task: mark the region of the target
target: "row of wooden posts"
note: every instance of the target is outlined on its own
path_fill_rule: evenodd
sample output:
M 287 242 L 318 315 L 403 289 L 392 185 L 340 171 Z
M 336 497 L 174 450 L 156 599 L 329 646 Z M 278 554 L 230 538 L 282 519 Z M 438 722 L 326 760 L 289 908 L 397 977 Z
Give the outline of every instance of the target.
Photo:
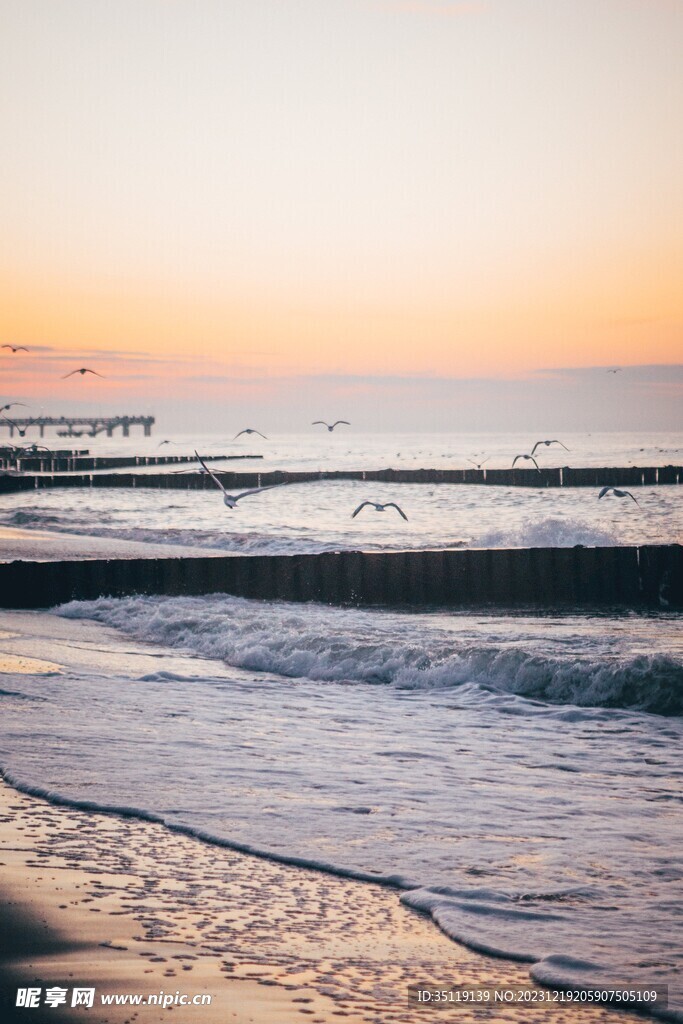
M 315 601 L 338 605 L 373 605 L 452 608 L 484 606 L 566 608 L 617 606 L 668 609 L 683 608 L 683 548 L 680 544 L 635 547 L 429 550 L 388 552 L 343 551 L 306 554 L 54 561 L 50 562 L 19 561 L 0 563 L 0 607 L 39 608 L 69 601 L 135 594 L 185 596 L 224 593 L 246 598 L 302 602 Z

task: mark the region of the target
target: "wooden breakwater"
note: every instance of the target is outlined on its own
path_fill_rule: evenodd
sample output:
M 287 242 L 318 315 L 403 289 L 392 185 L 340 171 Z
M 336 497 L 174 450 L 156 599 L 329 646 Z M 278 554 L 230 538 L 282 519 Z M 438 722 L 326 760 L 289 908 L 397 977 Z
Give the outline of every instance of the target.
M 489 606 L 543 608 L 615 606 L 674 609 L 683 608 L 683 548 L 680 544 L 642 547 L 429 550 L 386 552 L 341 551 L 312 554 L 53 561 L 19 561 L 0 563 L 0 607 L 35 608 L 103 596 L 228 594 L 246 598 L 359 606 L 365 605 L 456 608 Z
M 53 452 L 24 455 L 0 455 L 0 469 L 16 469 L 22 472 L 58 473 L 63 472 L 87 473 L 91 471 L 135 467 L 163 466 L 177 464 L 197 466 L 196 456 L 177 455 L 163 456 L 90 456 L 79 453 L 73 454 L 66 452 Z M 205 461 L 262 459 L 263 455 L 234 454 L 230 455 L 213 455 L 203 456 Z
M 452 470 L 417 469 L 413 470 L 398 470 L 390 468 L 378 470 L 297 471 L 238 472 L 215 470 L 226 488 L 241 490 L 259 486 L 327 481 L 355 480 L 369 482 L 440 484 L 467 484 L 537 488 L 614 486 L 628 488 L 659 485 L 677 485 L 683 483 L 683 467 L 676 466 L 658 467 L 622 467 L 545 469 L 538 472 L 534 469 Z M 53 475 L 46 466 L 42 476 L 0 477 L 0 493 L 47 487 L 115 487 L 196 490 L 210 489 L 215 486 L 208 475 L 199 473 L 173 474 L 100 473 L 96 476 L 72 474 L 68 476 Z
M 89 449 L 74 450 L 72 449 L 50 449 L 51 455 L 56 458 L 69 458 L 90 456 Z M 14 459 L 21 457 L 25 449 L 20 446 L 10 447 L 0 444 L 0 459 Z M 26 455 L 25 458 L 30 458 L 30 455 Z M 33 447 L 29 443 L 28 448 Z

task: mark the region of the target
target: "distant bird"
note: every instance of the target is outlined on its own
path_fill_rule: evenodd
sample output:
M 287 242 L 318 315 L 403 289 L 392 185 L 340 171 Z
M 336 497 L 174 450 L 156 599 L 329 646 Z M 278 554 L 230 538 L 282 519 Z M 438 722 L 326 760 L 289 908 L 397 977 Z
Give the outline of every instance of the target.
M 234 440 L 240 436 L 244 434 L 250 435 L 253 434 L 257 434 L 264 439 L 269 439 L 259 431 L 253 428 L 245 428 L 238 433 L 233 439 Z
M 329 424 L 325 421 L 313 421 L 311 425 L 325 425 L 328 431 L 331 432 L 335 429 L 335 427 L 341 424 L 347 425 L 351 425 L 349 421 L 337 420 L 333 424 Z
M 360 504 L 353 513 L 351 518 L 355 518 L 364 507 L 369 506 L 374 507 L 376 512 L 383 512 L 388 508 L 395 508 L 404 520 L 408 521 L 408 518 L 400 507 L 395 502 L 389 502 L 382 504 L 367 500 Z
M 236 495 L 232 495 L 228 493 L 221 482 L 207 466 L 195 449 L 195 454 L 203 469 L 208 474 L 223 493 L 223 500 L 225 505 L 231 509 L 236 509 L 238 501 L 247 496 L 259 493 L 278 485 L 270 485 L 248 490 L 240 493 Z
M 538 464 L 533 455 L 525 454 L 520 454 L 515 457 L 512 463 L 512 467 L 514 468 L 515 464 L 519 459 L 528 460 L 532 461 L 536 467 L 537 471 L 541 472 L 540 471 Z
M 82 376 L 88 373 L 102 377 L 103 375 L 91 369 L 87 368 L 79 368 L 63 376 L 61 379 L 66 379 L 76 374 L 80 374 Z
M 166 445 L 177 445 L 177 442 L 172 441 L 167 439 L 165 439 L 160 442 L 158 446 L 159 447 Z
M 13 346 L 9 344 L 3 344 L 0 348 L 12 350 L 10 351 L 14 354 L 20 351 L 28 352 L 29 351 L 26 347 L 22 346 Z
M 468 458 L 467 461 L 478 469 L 481 469 L 485 463 L 490 460 L 490 456 L 478 463 Z
M 22 456 L 37 454 L 38 451 L 42 451 L 46 452 L 50 455 L 53 454 L 52 450 L 43 445 L 37 444 L 34 443 L 22 449 Z
M 1 407 L 0 408 L 0 413 L 10 409 L 14 406 L 20 406 L 27 407 L 26 403 L 16 402 L 12 402 Z
M 553 444 L 558 444 L 562 446 L 565 450 L 570 451 L 561 441 L 557 440 L 543 440 L 535 443 L 533 448 L 531 454 L 534 455 L 537 448 L 542 445 L 549 446 Z
M 616 367 L 618 368 L 609 369 L 605 372 L 615 374 L 619 372 L 623 372 L 621 367 Z
M 600 490 L 598 497 L 600 499 L 610 493 L 619 498 L 630 497 L 636 504 L 640 504 L 630 491 L 622 490 L 609 486 L 605 486 Z
M 24 427 L 21 427 L 11 419 L 2 412 L 3 418 L 15 429 L 16 429 L 20 437 L 25 437 L 27 430 L 35 421 L 33 418 L 28 421 Z

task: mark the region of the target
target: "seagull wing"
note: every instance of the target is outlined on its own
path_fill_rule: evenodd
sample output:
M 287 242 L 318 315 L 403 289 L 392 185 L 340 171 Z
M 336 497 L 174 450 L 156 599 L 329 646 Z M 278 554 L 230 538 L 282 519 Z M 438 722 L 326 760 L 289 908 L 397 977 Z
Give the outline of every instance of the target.
M 397 510 L 404 520 L 408 521 L 408 518 L 400 507 L 394 502 L 386 503 L 385 508 L 393 507 Z
M 534 455 L 529 456 L 529 457 L 534 464 L 538 472 L 539 471 L 540 473 L 540 470 L 537 462 L 533 456 Z
M 531 451 L 531 455 L 533 456 L 538 447 L 546 443 L 545 441 L 540 441 L 536 442 Z
M 269 439 L 259 431 L 257 430 L 252 431 L 255 433 L 256 433 L 264 439 Z
M 518 455 L 513 459 L 512 468 L 514 468 L 516 462 L 523 457 L 522 455 Z
M 13 349 L 14 352 L 23 351 L 29 352 L 28 351 L 28 349 L 24 346 L 20 346 Z
M 3 412 L 2 414 L 4 419 L 14 427 L 17 429 L 19 429 L 17 424 Z
M 624 495 L 629 497 L 638 505 L 639 503 L 632 493 L 629 491 L 623 491 Z
M 9 349 L 12 349 L 13 347 L 9 344 L 4 344 L 1 346 L 4 350 L 5 348 Z
M 328 426 L 328 424 L 324 421 L 313 421 L 311 425 L 323 425 Z
M 600 491 L 598 496 L 599 498 L 600 499 L 612 490 L 612 488 L 608 486 L 604 486 Z
M 237 439 L 240 436 L 248 432 L 247 431 L 246 429 L 244 430 L 242 430 L 236 434 L 233 440 Z
M 251 495 L 261 493 L 261 492 L 279 486 L 283 486 L 280 484 L 273 484 L 253 489 L 247 490 L 236 495 L 232 496 L 234 501 L 236 502 L 245 497 Z
M 91 374 L 96 375 L 100 377 L 104 376 L 98 372 L 91 369 L 86 368 L 86 372 L 90 372 Z
M 564 443 L 556 439 L 551 442 L 552 443 L 556 443 L 561 445 L 565 450 L 569 451 L 571 450 L 567 448 L 567 446 L 563 444 Z
M 337 420 L 332 426 L 333 430 L 337 425 L 343 424 L 346 425 L 350 425 L 349 421 L 339 420 Z
M 374 503 L 368 500 L 366 500 L 359 505 L 352 514 L 352 518 L 356 517 L 361 510 L 365 507 L 369 505 L 374 507 Z
M 479 464 L 479 468 L 484 465 L 489 461 L 490 461 L 490 457 L 487 457 L 483 462 Z
M 80 372 L 80 370 L 74 370 L 60 378 L 62 379 L 66 379 L 71 376 Z
M 222 483 L 208 467 L 200 456 L 199 456 L 197 451 L 195 449 L 195 454 L 201 465 L 224 494 L 228 493 Z

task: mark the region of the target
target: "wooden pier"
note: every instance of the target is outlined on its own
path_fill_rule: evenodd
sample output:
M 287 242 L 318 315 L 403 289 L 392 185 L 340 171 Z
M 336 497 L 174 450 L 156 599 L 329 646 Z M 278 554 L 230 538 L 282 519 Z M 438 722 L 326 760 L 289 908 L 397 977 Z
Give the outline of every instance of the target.
M 28 418 L 0 417 L 0 427 L 9 428 L 10 438 L 15 436 L 15 432 L 21 437 L 25 437 L 31 428 L 36 428 L 40 437 L 44 437 L 46 427 L 55 427 L 59 437 L 79 437 L 84 436 L 93 437 L 106 432 L 107 437 L 112 437 L 116 429 L 121 429 L 124 437 L 129 437 L 131 426 L 142 426 L 145 438 L 151 436 L 151 431 L 156 419 L 152 416 L 123 416 L 110 417 L 66 416 L 57 417 L 41 416 Z M 82 426 L 83 430 L 75 429 Z

